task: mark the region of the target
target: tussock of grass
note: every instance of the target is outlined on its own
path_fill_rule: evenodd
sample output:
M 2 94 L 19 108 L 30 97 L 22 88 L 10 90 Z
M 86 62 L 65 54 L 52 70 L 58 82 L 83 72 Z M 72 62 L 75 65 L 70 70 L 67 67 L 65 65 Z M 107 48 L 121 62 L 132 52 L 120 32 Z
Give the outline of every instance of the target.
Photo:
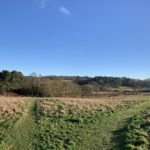
M 150 147 L 150 123 L 149 121 L 150 117 L 150 113 L 148 112 L 142 112 L 132 117 L 130 122 L 128 126 L 127 125 L 127 129 L 126 132 L 124 136 L 125 136 L 125 148 L 131 150 L 139 149 L 148 150 Z

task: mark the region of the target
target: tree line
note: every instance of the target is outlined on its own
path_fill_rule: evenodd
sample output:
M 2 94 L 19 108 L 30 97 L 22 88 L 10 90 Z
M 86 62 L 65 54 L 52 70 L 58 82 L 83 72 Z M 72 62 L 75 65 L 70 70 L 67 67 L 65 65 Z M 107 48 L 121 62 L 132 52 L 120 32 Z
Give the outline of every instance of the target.
M 23 80 L 24 82 L 24 77 L 22 73 L 17 71 L 11 71 L 11 72 L 7 70 L 2 70 L 4 71 L 0 72 L 0 93 L 3 94 L 10 91 L 14 91 L 13 90 L 22 88 Z
M 133 89 L 134 90 L 149 90 L 150 86 L 150 80 L 140 80 L 132 79 L 124 77 L 105 77 L 99 76 L 91 78 L 86 76 L 84 77 L 77 76 L 73 77 L 61 76 L 39 76 L 34 73 L 29 76 L 24 76 L 23 73 L 13 70 L 15 71 L 13 71 L 4 70 L 0 72 L 0 94 L 4 94 L 8 92 L 12 92 L 23 95 L 35 96 L 39 96 L 43 97 L 46 96 L 52 97 L 69 96 L 73 96 L 71 97 L 78 96 L 91 95 L 95 93 L 99 93 L 101 91 L 109 91 L 121 86 L 124 87 L 129 87 Z

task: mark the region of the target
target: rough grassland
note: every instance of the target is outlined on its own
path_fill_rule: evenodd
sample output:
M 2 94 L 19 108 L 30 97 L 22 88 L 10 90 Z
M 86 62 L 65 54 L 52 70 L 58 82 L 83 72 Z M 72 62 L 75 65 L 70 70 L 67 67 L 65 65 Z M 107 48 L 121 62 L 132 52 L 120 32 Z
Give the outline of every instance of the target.
M 4 146 L 3 144 L 3 149 L 20 150 L 27 150 L 31 149 L 31 150 L 36 148 L 35 145 L 36 147 L 37 138 L 36 140 L 37 128 L 35 114 L 35 101 L 33 100 L 29 102 L 28 102 L 25 113 L 22 116 L 19 120 L 9 132 L 7 138 L 7 142 Z
M 96 99 L 84 99 L 62 98 L 44 99 L 33 98 L 29 100 L 24 99 L 15 101 L 7 98 L 0 98 L 0 115 L 0 121 L 0 149 L 7 150 L 31 150 L 38 149 L 44 150 L 51 149 L 62 150 L 64 149 L 99 150 L 99 149 L 104 150 L 109 149 L 116 150 L 118 149 L 123 150 L 130 149 L 126 145 L 130 146 L 130 143 L 126 143 L 127 139 L 127 135 L 132 133 L 132 129 L 128 130 L 132 123 L 131 121 L 134 116 L 138 114 L 149 109 L 150 107 L 150 98 L 145 96 L 138 95 L 136 96 L 131 96 L 111 97 Z M 149 146 L 145 145 L 145 149 Z M 139 119 L 141 124 L 142 121 Z
M 21 117 L 22 115 L 25 111 L 27 102 L 28 102 L 28 98 L 10 98 L 0 97 L 0 150 L 3 144 L 4 146 L 5 144 L 5 139 L 7 139 L 7 137 L 10 132 L 11 128 L 15 127 L 14 126 Z
M 124 140 L 123 145 L 125 149 L 133 150 L 136 149 L 143 150 L 150 149 L 150 112 L 149 110 L 147 111 L 142 112 L 138 114 L 137 114 L 134 116 L 129 120 L 129 124 L 126 126 L 124 134 Z
M 122 127 L 126 126 L 127 122 L 127 119 L 138 113 L 145 110 L 150 109 L 150 102 L 146 102 L 126 108 L 120 110 L 120 109 L 115 111 L 109 115 L 102 118 L 101 117 L 101 121 L 97 127 L 97 128 L 91 135 L 88 139 L 84 141 L 84 144 L 82 144 L 80 149 L 89 149 L 87 150 L 94 149 L 113 149 L 117 150 L 118 149 L 123 149 L 122 145 L 119 143 L 123 140 L 125 140 L 121 137 L 122 131 L 121 129 L 120 131 L 118 130 L 123 128 Z M 126 149 L 125 147 L 124 149 Z M 118 131 L 120 132 L 117 132 Z
M 126 119 L 139 112 L 149 108 L 150 104 L 149 100 L 145 101 L 139 99 L 136 101 L 130 97 L 122 97 L 122 100 L 110 99 L 110 100 L 103 101 L 104 105 L 102 105 L 102 101 L 97 101 L 96 106 L 94 102 L 90 104 L 89 99 L 79 100 L 74 101 L 73 98 L 71 102 L 67 100 L 57 100 L 59 99 L 43 100 L 39 101 L 38 112 L 40 112 L 39 117 L 39 125 L 41 129 L 41 148 L 46 149 L 90 149 L 118 149 L 117 145 L 119 145 L 117 137 L 121 134 L 119 133 L 115 135 L 115 131 L 119 129 L 126 124 Z M 46 142 L 42 139 L 53 139 Z

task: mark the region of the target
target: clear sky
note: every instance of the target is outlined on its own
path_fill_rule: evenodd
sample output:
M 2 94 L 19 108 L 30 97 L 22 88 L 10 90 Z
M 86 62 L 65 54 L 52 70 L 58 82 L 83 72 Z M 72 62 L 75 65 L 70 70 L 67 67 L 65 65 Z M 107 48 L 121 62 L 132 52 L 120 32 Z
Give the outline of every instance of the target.
M 44 75 L 79 75 L 96 76 L 100 75 L 113 76 L 126 76 L 136 78 L 146 78 L 150 77 L 150 1 L 148 0 L 0 0 L 0 70 L 6 69 L 11 70 L 17 70 L 22 71 L 26 76 L 33 72 L 40 73 Z

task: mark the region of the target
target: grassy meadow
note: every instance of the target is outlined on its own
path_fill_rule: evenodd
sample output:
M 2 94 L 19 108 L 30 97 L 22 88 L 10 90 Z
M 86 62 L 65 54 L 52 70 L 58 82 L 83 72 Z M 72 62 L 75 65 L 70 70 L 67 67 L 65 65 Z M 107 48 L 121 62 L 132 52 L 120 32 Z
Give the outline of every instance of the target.
M 50 149 L 59 150 L 98 150 L 146 150 L 150 149 L 150 114 L 149 110 L 150 106 L 150 97 L 141 94 L 137 95 L 129 95 L 95 98 L 53 98 L 7 97 L 0 97 L 0 149 L 5 150 L 52 150 Z

